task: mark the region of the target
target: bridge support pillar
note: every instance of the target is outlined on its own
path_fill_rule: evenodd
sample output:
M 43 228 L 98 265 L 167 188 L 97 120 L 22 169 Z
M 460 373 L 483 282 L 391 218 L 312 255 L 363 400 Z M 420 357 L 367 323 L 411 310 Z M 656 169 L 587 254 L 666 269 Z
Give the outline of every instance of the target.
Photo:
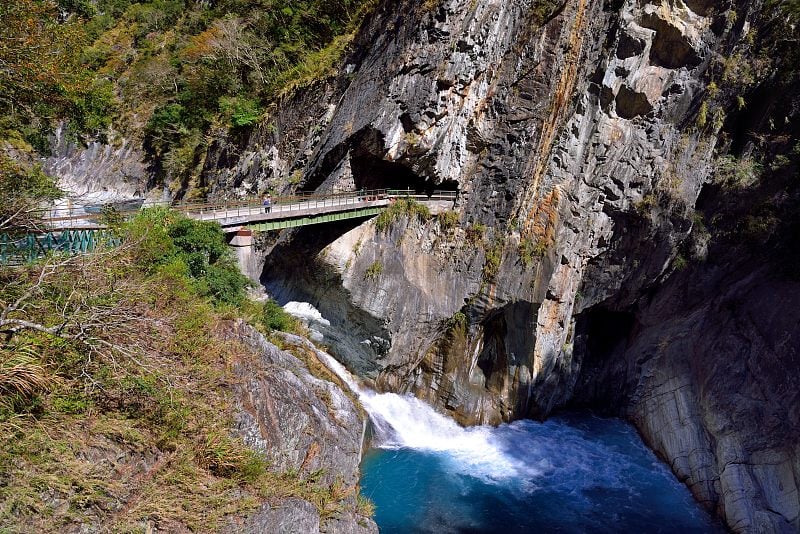
M 255 241 L 252 230 L 246 229 L 241 229 L 235 233 L 229 243 L 232 248 L 241 272 L 255 282 L 259 282 L 263 266 L 263 259 L 255 251 Z

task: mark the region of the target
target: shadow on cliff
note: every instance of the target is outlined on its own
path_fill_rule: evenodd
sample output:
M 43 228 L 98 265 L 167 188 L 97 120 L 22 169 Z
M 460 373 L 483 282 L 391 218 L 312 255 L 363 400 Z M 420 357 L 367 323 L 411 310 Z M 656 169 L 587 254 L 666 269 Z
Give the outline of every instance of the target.
M 316 325 L 324 336 L 324 343 L 354 372 L 363 376 L 374 376 L 378 368 L 375 360 L 383 355 L 388 348 L 390 336 L 382 321 L 352 304 L 349 291 L 344 287 L 340 273 L 333 267 L 318 259 L 323 249 L 345 234 L 363 223 L 365 219 L 352 219 L 333 223 L 303 227 L 282 236 L 266 257 L 260 281 L 271 297 L 283 305 L 291 301 L 310 303 L 330 322 L 330 326 Z

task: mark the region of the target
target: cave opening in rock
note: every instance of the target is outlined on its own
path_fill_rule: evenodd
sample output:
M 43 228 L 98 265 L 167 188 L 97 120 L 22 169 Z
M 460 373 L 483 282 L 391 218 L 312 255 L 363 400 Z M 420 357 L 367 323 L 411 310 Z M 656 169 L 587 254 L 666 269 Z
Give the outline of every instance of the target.
M 417 194 L 424 194 L 429 195 L 436 191 L 456 191 L 458 187 L 458 181 L 444 181 L 440 183 L 436 183 L 429 178 L 419 175 L 402 163 L 387 160 L 364 150 L 357 149 L 352 152 L 350 163 L 356 189 L 391 189 L 410 190 Z
M 302 191 L 312 192 L 324 184 L 330 175 L 334 174 L 348 164 L 356 190 L 364 189 L 368 190 L 385 189 L 411 190 L 413 193 L 430 195 L 436 191 L 456 191 L 460 188 L 457 180 L 438 181 L 428 174 L 415 169 L 415 167 L 426 168 L 424 163 L 412 157 L 399 161 L 393 161 L 388 154 L 385 136 L 380 130 L 368 126 L 355 133 L 325 154 L 318 169 L 306 181 Z
M 580 362 L 580 374 L 569 403 L 573 407 L 589 407 L 598 411 L 615 415 L 627 393 L 624 387 L 626 383 L 627 365 L 624 355 L 636 323 L 635 316 L 632 312 L 611 310 L 601 307 L 595 307 L 577 316 L 576 321 L 574 355 Z
M 351 158 L 351 168 L 356 189 L 409 189 L 419 193 L 425 190 L 426 180 L 416 174 L 409 168 L 399 163 L 388 161 L 369 153 L 354 153 Z
M 483 325 L 483 348 L 477 360 L 477 365 L 481 370 L 485 378 L 485 385 L 488 390 L 499 390 L 502 386 L 502 372 L 506 369 L 508 362 L 505 339 L 507 334 L 507 325 L 504 314 L 501 310 L 486 319 Z
M 608 310 L 601 308 L 589 310 L 585 318 L 585 329 L 587 344 L 587 350 L 594 360 L 606 360 L 619 347 L 625 344 L 634 324 L 634 318 L 633 313 Z

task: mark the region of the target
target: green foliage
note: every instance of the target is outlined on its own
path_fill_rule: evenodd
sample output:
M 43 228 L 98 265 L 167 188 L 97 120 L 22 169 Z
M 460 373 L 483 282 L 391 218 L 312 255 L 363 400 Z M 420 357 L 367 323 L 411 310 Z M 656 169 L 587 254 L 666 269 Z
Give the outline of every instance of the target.
M 375 506 L 374 502 L 360 493 L 357 496 L 357 504 L 356 511 L 359 515 L 370 518 L 374 516 L 375 510 Z
M 648 216 L 658 205 L 658 199 L 654 193 L 648 193 L 642 197 L 642 199 L 634 203 L 634 208 L 639 215 L 643 216 Z
M 243 301 L 249 282 L 231 259 L 222 230 L 217 223 L 206 221 L 195 221 L 163 208 L 144 209 L 124 226 L 125 239 L 134 249 L 138 264 L 149 273 L 161 269 L 177 279 L 190 278 L 200 294 L 208 297 L 216 304 L 238 305 Z
M 364 275 L 364 280 L 377 280 L 383 272 L 383 266 L 380 261 L 376 260 L 366 268 Z
M 697 126 L 700 128 L 704 128 L 708 123 L 708 119 L 709 107 L 706 101 L 702 102 L 696 118 Z
M 219 107 L 222 114 L 231 126 L 236 127 L 242 127 L 249 126 L 258 122 L 263 112 L 256 100 L 242 97 L 230 97 L 226 96 L 219 99 Z
M 771 7 L 777 7 L 787 16 L 795 20 L 800 19 L 800 0 L 769 0 L 767 4 Z
M 264 326 L 270 330 L 274 330 L 286 332 L 294 332 L 297 328 L 297 323 L 296 319 L 286 312 L 276 301 L 269 299 L 264 303 L 261 317 L 261 321 Z
M 169 224 L 168 233 L 177 248 L 186 254 L 200 253 L 209 264 L 214 264 L 227 254 L 227 248 L 224 235 L 219 225 L 209 221 L 197 221 L 182 217 Z
M 53 179 L 45 174 L 38 165 L 29 169 L 23 167 L 0 151 L 0 232 L 9 232 L 24 231 L 37 226 L 42 214 L 37 210 L 45 207 L 52 201 L 61 197 L 63 193 L 56 185 Z
M 459 215 L 456 211 L 448 210 L 437 214 L 437 219 L 439 223 L 440 227 L 443 231 L 447 232 L 453 229 L 458 226 L 459 222 Z
M 487 228 L 484 224 L 478 222 L 474 222 L 468 227 L 466 231 L 466 238 L 469 243 L 474 245 L 482 242 L 484 238 Z
M 456 330 L 465 331 L 468 324 L 468 320 L 466 315 L 461 311 L 457 311 L 452 317 L 448 319 L 446 323 L 446 327 L 450 330 Z
M 537 27 L 541 26 L 550 18 L 561 3 L 556 0 L 537 0 L 532 4 L 531 11 L 532 21 L 533 25 Z
M 497 242 L 490 248 L 485 251 L 485 262 L 483 268 L 483 278 L 485 282 L 493 282 L 499 271 L 504 246 L 502 242 Z
M 731 155 L 727 155 L 716 159 L 715 175 L 716 181 L 725 187 L 734 188 L 745 188 L 751 186 L 757 182 L 763 170 L 763 166 L 758 162 L 752 158 L 737 158 Z
M 542 240 L 536 240 L 529 238 L 523 238 L 520 242 L 518 251 L 522 262 L 526 267 L 532 265 L 535 259 L 542 258 L 546 255 L 548 247 L 546 242 Z
M 181 139 L 181 137 L 189 133 L 189 129 L 186 124 L 186 115 L 185 108 L 180 104 L 174 103 L 170 103 L 161 106 L 154 111 L 147 124 L 145 130 L 145 142 L 147 146 L 158 154 L 164 153 L 171 146 Z
M 236 265 L 231 261 L 222 261 L 207 266 L 205 270 L 198 278 L 201 289 L 201 293 L 210 297 L 214 302 L 222 304 L 237 305 L 245 298 L 245 289 L 249 284 L 249 280 L 241 273 Z
M 675 270 L 680 271 L 685 270 L 688 266 L 688 261 L 684 255 L 678 254 L 672 262 L 672 265 Z
M 87 40 L 81 18 L 73 17 L 64 21 L 60 19 L 58 5 L 53 1 L 20 0 L 0 3 L 0 89 L 0 116 L 2 120 L 0 127 L 0 138 L 10 135 L 8 130 L 20 132 L 31 129 L 51 127 L 56 118 L 68 116 L 78 117 L 79 126 L 91 128 L 106 121 L 104 114 L 109 95 L 104 87 L 95 86 L 92 73 L 86 71 L 80 63 L 80 53 Z M 73 9 L 79 9 L 78 2 L 74 2 Z
M 92 399 L 81 393 L 72 391 L 74 392 L 67 392 L 63 395 L 57 395 L 50 399 L 52 409 L 58 412 L 66 414 L 81 414 L 87 412 L 92 405 Z
M 378 232 L 386 233 L 395 222 L 404 217 L 412 220 L 415 219 L 424 223 L 432 217 L 428 207 L 412 199 L 402 198 L 394 202 L 375 219 L 375 225 Z

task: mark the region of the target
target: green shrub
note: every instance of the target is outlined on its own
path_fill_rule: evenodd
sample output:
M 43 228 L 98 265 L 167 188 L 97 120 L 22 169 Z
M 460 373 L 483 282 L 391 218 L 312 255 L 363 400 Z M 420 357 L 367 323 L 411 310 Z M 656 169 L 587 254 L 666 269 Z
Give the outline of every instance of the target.
M 205 290 L 204 293 L 209 296 L 217 303 L 235 305 L 240 304 L 245 297 L 245 289 L 249 284 L 249 280 L 240 272 L 236 266 L 226 262 L 216 264 L 208 265 L 205 274 L 199 279 Z
M 440 225 L 441 229 L 445 231 L 449 231 L 453 229 L 458 225 L 459 221 L 459 215 L 457 212 L 450 210 L 441 212 L 437 215 L 437 219 Z
M 168 232 L 174 243 L 180 250 L 186 253 L 198 253 L 203 255 L 208 263 L 213 264 L 227 255 L 228 251 L 224 235 L 218 223 L 207 221 L 197 221 L 183 217 L 170 224 Z
M 181 136 L 185 135 L 190 131 L 186 124 L 186 114 L 188 113 L 182 105 L 177 103 L 169 103 L 163 105 L 155 110 L 149 120 L 145 128 L 145 143 L 147 147 L 159 154 L 165 153 L 169 147 L 177 143 Z
M 489 282 L 493 281 L 498 273 L 502 258 L 503 248 L 503 242 L 497 242 L 494 246 L 485 252 L 485 261 L 483 269 L 483 275 L 484 281 Z
M 379 278 L 383 271 L 383 267 L 380 261 L 375 260 L 366 270 L 364 274 L 364 280 L 375 280 Z
M 71 392 L 64 395 L 54 396 L 50 401 L 53 409 L 58 412 L 66 414 L 81 414 L 86 412 L 92 405 L 91 399 L 79 392 Z
M 468 227 L 466 231 L 466 238 L 469 243 L 474 245 L 479 243 L 483 241 L 485 233 L 487 228 L 484 224 L 478 222 L 474 222 Z
M 138 266 L 147 271 L 153 271 L 159 266 L 168 262 L 175 257 L 178 250 L 173 241 L 167 232 L 168 219 L 174 216 L 169 210 L 162 208 L 153 208 L 141 211 L 125 225 L 121 232 L 125 237 L 126 243 L 133 248 L 134 257 Z
M 360 493 L 359 493 L 357 497 L 357 503 L 356 510 L 359 515 L 366 517 L 373 517 L 375 512 L 375 507 L 374 502 Z
M 431 218 L 431 214 L 428 207 L 412 199 L 407 199 L 403 198 L 395 201 L 375 219 L 375 223 L 376 229 L 380 232 L 385 232 L 398 220 L 402 217 L 406 217 L 424 222 Z
M 447 320 L 446 325 L 449 330 L 465 330 L 467 326 L 468 320 L 466 314 L 461 311 L 457 311 L 452 317 Z
M 546 255 L 548 247 L 544 240 L 534 240 L 530 238 L 523 238 L 520 242 L 518 251 L 522 262 L 526 267 L 531 265 L 536 258 L 542 258 Z
M 162 271 L 177 283 L 183 278 L 190 278 L 199 294 L 209 297 L 215 304 L 236 306 L 242 302 L 250 282 L 240 271 L 231 257 L 222 231 L 217 223 L 191 220 L 180 214 L 161 208 L 143 210 L 123 227 L 124 238 L 133 248 L 137 264 L 146 272 Z
M 734 188 L 743 188 L 748 187 L 756 183 L 763 170 L 763 166 L 755 160 L 749 157 L 743 158 L 737 158 L 731 155 L 719 157 L 716 161 L 715 175 L 717 182 L 727 187 Z
M 289 314 L 275 301 L 271 299 L 265 302 L 263 306 L 262 315 L 261 319 L 264 326 L 269 329 L 286 332 L 292 332 L 296 326 L 296 319 Z
M 252 125 L 258 122 L 263 112 L 258 102 L 253 99 L 242 97 L 235 97 L 224 96 L 219 99 L 219 105 L 220 111 L 232 127 L 243 127 Z

